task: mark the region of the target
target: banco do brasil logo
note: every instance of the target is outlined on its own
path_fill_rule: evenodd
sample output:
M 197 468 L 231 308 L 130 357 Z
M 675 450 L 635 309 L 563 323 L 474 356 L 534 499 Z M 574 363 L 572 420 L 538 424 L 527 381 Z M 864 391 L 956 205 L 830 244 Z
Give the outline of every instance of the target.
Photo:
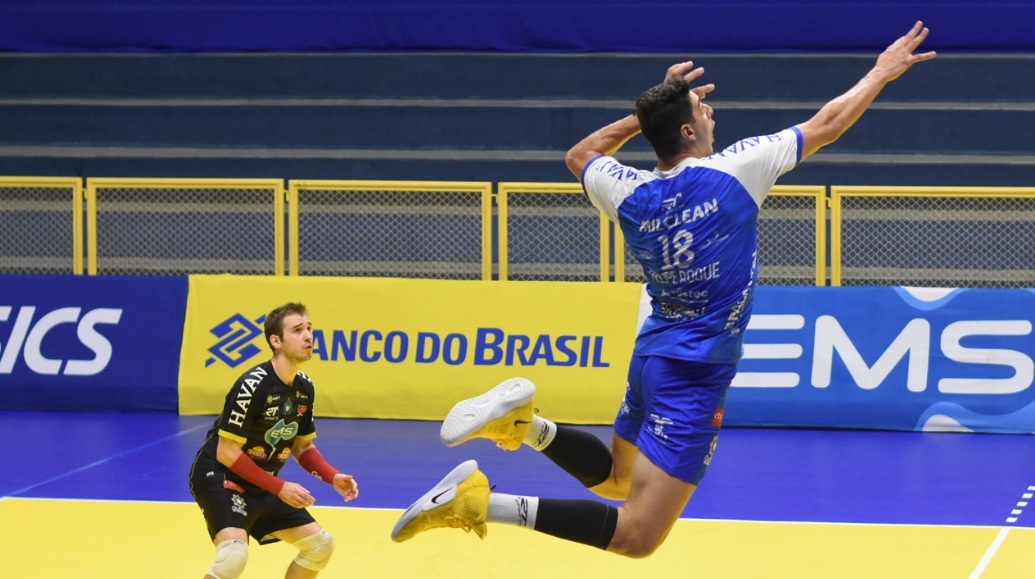
M 207 350 L 213 356 L 206 360 L 205 366 L 208 367 L 218 360 L 233 368 L 247 361 L 261 352 L 261 347 L 255 344 L 255 339 L 263 335 L 262 324 L 266 315 L 263 315 L 253 321 L 241 314 L 237 313 L 216 325 L 209 331 L 219 340 Z

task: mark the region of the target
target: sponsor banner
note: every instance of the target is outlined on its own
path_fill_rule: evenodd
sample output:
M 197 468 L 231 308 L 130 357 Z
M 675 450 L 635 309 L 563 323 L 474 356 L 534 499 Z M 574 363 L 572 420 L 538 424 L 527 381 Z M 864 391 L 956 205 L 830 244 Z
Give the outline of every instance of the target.
M 104 276 L 2 275 L 0 279 L 0 409 L 59 411 L 153 411 L 176 412 L 178 356 L 181 341 L 188 279 Z
M 753 317 L 745 336 L 745 352 L 727 402 L 725 424 L 909 430 L 1035 433 L 1035 333 L 1035 291 L 1026 289 L 787 288 L 758 287 Z
M 265 313 L 287 301 L 305 302 L 314 328 L 314 356 L 302 368 L 318 387 L 314 411 L 321 416 L 395 418 L 441 420 L 456 401 L 481 393 L 504 379 L 520 375 L 538 383 L 537 406 L 555 421 L 582 423 L 611 423 L 623 395 L 628 361 L 635 335 L 639 284 L 496 282 L 365 278 L 224 276 L 191 275 L 180 364 L 179 407 L 183 414 L 213 414 L 219 412 L 228 389 L 242 373 L 271 356 L 261 328 Z

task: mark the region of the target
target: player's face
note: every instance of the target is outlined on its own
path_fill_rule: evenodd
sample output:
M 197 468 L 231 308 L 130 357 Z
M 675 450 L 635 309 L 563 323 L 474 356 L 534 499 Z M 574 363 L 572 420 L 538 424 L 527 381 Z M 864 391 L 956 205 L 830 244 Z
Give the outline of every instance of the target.
M 714 138 L 714 127 L 715 123 L 712 117 L 713 113 L 713 109 L 702 101 L 696 93 L 690 92 L 689 95 L 692 119 L 692 128 L 696 136 L 696 144 L 701 152 L 706 156 L 713 154 Z
M 306 316 L 295 314 L 284 317 L 280 352 L 290 360 L 300 362 L 309 360 L 312 355 L 313 340 L 312 325 Z

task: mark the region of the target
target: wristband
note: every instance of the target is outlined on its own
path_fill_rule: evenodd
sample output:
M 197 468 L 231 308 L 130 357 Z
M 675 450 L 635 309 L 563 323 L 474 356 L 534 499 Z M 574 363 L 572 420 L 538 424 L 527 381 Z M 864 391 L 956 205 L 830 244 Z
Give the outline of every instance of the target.
M 231 471 L 253 484 L 274 495 L 278 495 L 285 485 L 285 481 L 274 476 L 261 468 L 252 460 L 247 455 L 242 453 L 230 467 Z
M 317 478 L 332 485 L 333 483 L 333 477 L 340 472 L 328 464 L 316 447 L 313 446 L 303 452 L 298 458 L 298 463 L 306 470 Z

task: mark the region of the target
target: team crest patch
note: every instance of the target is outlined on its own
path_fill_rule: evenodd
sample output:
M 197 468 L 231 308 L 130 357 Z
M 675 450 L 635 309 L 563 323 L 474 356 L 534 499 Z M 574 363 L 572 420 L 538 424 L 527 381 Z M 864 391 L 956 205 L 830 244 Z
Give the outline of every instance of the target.
M 237 513 L 243 516 L 247 517 L 246 504 L 243 498 L 238 494 L 234 494 L 231 498 L 232 506 L 232 510 Z

